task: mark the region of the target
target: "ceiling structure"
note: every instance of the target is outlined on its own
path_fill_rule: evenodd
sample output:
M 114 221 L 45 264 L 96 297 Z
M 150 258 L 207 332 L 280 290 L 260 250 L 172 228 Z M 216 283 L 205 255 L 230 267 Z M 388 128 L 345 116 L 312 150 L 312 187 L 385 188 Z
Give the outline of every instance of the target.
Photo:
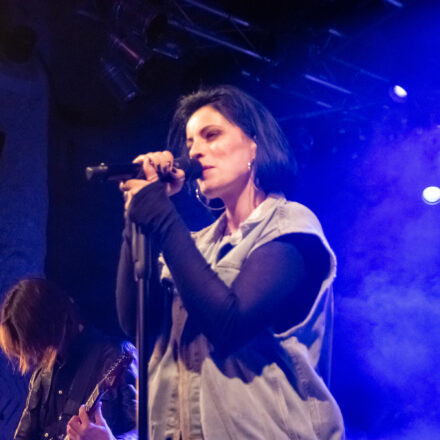
M 366 140 L 371 121 L 380 120 L 387 113 L 405 123 L 412 117 L 423 122 L 439 113 L 422 114 L 428 100 L 435 101 L 440 90 L 440 82 L 435 74 L 439 62 L 436 56 L 440 43 L 436 37 L 439 9 L 432 0 L 273 0 L 269 2 L 251 2 L 243 0 L 80 0 L 65 2 L 31 0 L 19 6 L 10 0 L 8 9 L 0 10 L 5 30 L 24 24 L 36 34 L 5 32 L 0 36 L 4 58 L 11 59 L 10 52 L 25 38 L 31 48 L 35 35 L 37 55 L 48 75 L 53 100 L 59 112 L 68 119 L 98 123 L 142 111 L 159 100 L 174 102 L 177 96 L 203 84 L 230 82 L 243 87 L 264 101 L 287 131 L 291 128 L 305 149 L 320 143 L 320 132 L 327 139 L 329 130 L 341 136 L 353 135 L 360 141 Z M 395 83 L 410 89 L 409 103 L 391 101 L 389 90 Z

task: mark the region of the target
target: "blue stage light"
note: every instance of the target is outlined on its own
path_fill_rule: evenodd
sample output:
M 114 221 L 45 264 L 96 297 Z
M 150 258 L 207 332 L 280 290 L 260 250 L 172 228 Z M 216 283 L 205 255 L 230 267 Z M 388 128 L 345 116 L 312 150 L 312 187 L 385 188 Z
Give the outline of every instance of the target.
M 401 86 L 396 84 L 389 89 L 389 94 L 392 100 L 399 103 L 402 103 L 406 101 L 408 96 L 408 92 Z
M 403 99 L 407 97 L 407 92 L 404 88 L 399 85 L 395 85 L 393 88 L 393 92 L 394 92 L 396 96 Z
M 422 196 L 425 203 L 430 205 L 434 205 L 440 203 L 440 188 L 436 186 L 429 186 L 423 190 Z

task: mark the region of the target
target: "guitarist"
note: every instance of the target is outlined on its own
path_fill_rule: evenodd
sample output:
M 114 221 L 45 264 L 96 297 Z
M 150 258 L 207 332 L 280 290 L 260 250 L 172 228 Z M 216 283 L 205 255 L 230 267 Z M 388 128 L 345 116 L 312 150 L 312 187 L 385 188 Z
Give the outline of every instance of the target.
M 16 363 L 21 374 L 32 373 L 26 405 L 15 433 L 14 440 L 65 439 L 67 425 L 69 421 L 69 440 L 92 440 L 136 439 L 136 392 L 135 388 L 137 373 L 135 362 L 123 369 L 114 387 L 105 393 L 93 412 L 87 412 L 83 405 L 98 387 L 97 385 L 121 357 L 127 358 L 127 352 L 134 352 L 134 347 L 127 342 L 121 344 L 93 329 L 83 325 L 76 306 L 71 298 L 50 282 L 39 278 L 28 278 L 19 282 L 10 289 L 1 307 L 0 336 L 0 346 L 8 358 Z

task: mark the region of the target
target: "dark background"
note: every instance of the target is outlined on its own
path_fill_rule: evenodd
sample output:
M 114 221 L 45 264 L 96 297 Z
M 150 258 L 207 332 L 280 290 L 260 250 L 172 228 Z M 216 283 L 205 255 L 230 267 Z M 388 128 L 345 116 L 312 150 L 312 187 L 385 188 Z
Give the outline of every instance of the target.
M 37 78 L 46 85 L 39 99 L 48 110 L 46 125 L 47 162 L 33 163 L 30 173 L 16 173 L 7 182 L 27 180 L 41 172 L 42 193 L 48 196 L 49 205 L 23 202 L 15 215 L 40 216 L 45 243 L 33 244 L 45 265 L 19 264 L 2 277 L 2 292 L 20 276 L 41 271 L 76 297 L 87 317 L 108 332 L 119 333 L 114 310 L 114 287 L 122 221 L 122 201 L 116 185 L 85 181 L 84 166 L 104 162 L 125 162 L 145 151 L 165 148 L 166 131 L 178 97 L 203 85 L 232 82 L 266 103 L 286 133 L 301 165 L 296 187 L 296 199 L 316 212 L 340 261 L 335 289 L 335 329 L 333 370 L 331 388 L 344 414 L 348 439 L 440 439 L 439 413 L 440 379 L 437 364 L 439 357 L 440 236 L 439 207 L 424 204 L 420 194 L 427 185 L 439 185 L 440 81 L 440 4 L 436 1 L 325 0 L 259 2 L 219 0 L 205 0 L 203 4 L 225 12 L 229 19 L 210 13 L 188 0 L 139 2 L 134 19 L 116 19 L 113 7 L 121 2 L 99 1 L 30 1 L 18 3 L 2 0 L 0 11 L 0 84 L 7 91 L 16 79 L 30 87 L 26 78 Z M 130 77 L 137 84 L 136 97 L 128 103 L 118 99 L 102 71 L 102 56 L 126 74 L 130 69 L 109 42 L 109 35 L 132 42 L 133 30 L 146 59 L 145 67 Z M 192 228 L 201 228 L 209 219 L 198 205 L 182 196 L 177 205 Z M 25 123 L 6 129 L 5 123 L 0 128 L 6 135 L 0 173 L 17 166 L 3 158 L 12 146 L 14 131 L 29 132 L 29 139 L 35 139 L 35 129 Z M 0 406 L 9 430 L 19 410 L 5 399 Z M 393 100 L 388 90 L 398 83 L 409 92 L 404 103 Z M 137 26 L 141 10 L 155 18 L 150 26 Z M 13 99 L 9 108 L 2 107 L 0 124 L 13 110 Z M 230 15 L 244 19 L 250 26 L 235 24 Z M 13 184 L 0 187 L 12 199 Z M 199 30 L 204 36 L 193 36 L 184 26 Z M 7 394 L 12 395 L 10 382 L 2 380 Z M 17 150 L 30 143 L 18 140 L 14 145 Z M 242 51 L 230 49 L 223 42 L 234 43 Z M 174 53 L 178 59 L 163 55 L 165 51 Z M 158 26 L 166 16 L 167 27 Z M 15 251 L 6 245 L 4 254 Z

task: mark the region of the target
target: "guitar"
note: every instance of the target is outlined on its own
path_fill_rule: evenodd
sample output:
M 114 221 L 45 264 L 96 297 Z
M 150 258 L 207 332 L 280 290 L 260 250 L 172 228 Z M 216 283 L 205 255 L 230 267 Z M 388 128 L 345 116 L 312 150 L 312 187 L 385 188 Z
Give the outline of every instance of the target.
M 96 386 L 87 400 L 84 406 L 87 414 L 89 416 L 93 414 L 95 410 L 97 405 L 105 393 L 116 386 L 124 370 L 130 365 L 134 358 L 133 353 L 127 352 L 122 355 L 115 361 L 107 372 L 101 380 Z
M 97 405 L 105 393 L 116 386 L 124 370 L 130 365 L 134 358 L 133 352 L 126 352 L 119 357 L 112 365 L 103 377 L 95 387 L 84 405 L 86 413 L 89 416 L 93 415 Z M 47 435 L 43 436 L 43 440 L 69 440 L 69 436 L 64 434 L 53 437 Z

